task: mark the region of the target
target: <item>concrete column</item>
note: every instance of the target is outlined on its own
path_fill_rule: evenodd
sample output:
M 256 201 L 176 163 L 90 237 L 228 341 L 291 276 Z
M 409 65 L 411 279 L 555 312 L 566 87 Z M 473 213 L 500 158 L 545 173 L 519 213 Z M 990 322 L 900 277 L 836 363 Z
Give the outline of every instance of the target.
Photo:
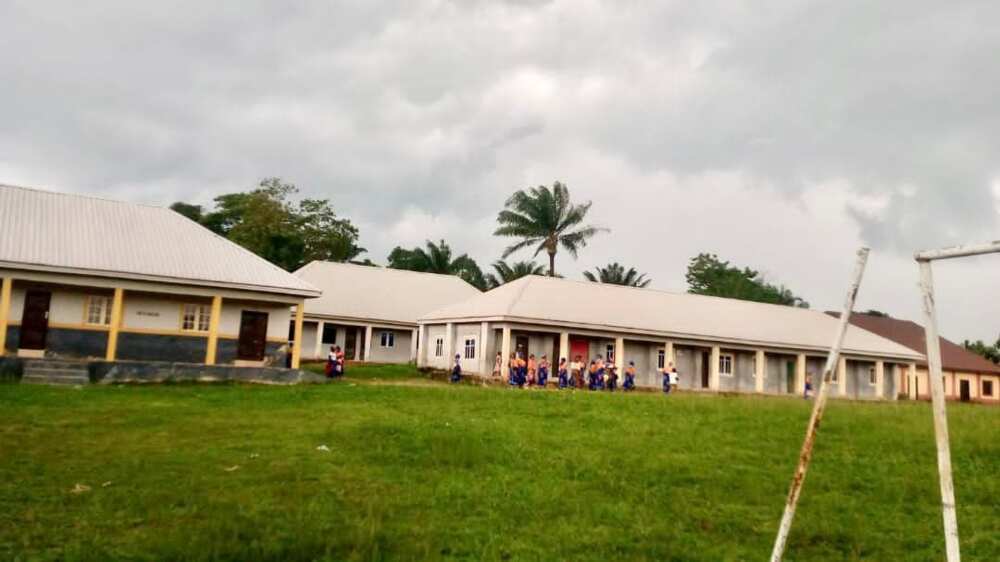
M 559 353 L 560 357 L 554 359 L 553 363 L 557 372 L 558 368 L 559 359 L 565 358 L 569 363 L 573 359 L 569 357 L 570 351 L 569 336 L 569 332 L 561 332 L 559 338 Z
M 875 362 L 875 396 L 878 398 L 884 398 L 884 387 L 885 367 L 883 361 L 880 360 Z
M 620 379 L 624 380 L 624 372 L 626 361 L 624 339 L 623 337 L 617 337 L 615 340 L 615 365 L 618 370 Z
M 671 341 L 666 341 L 665 345 L 664 367 L 668 369 L 671 364 L 675 364 L 675 356 L 674 343 Z
M 420 329 L 416 328 L 412 329 L 411 333 L 410 356 L 410 361 L 419 364 L 418 353 L 418 339 L 422 329 L 422 325 Z
M 918 399 L 917 386 L 917 372 L 915 363 L 910 363 L 907 368 L 907 377 L 908 397 L 915 400 Z
M 318 360 L 323 357 L 323 334 L 324 328 L 326 323 L 321 320 L 317 322 L 316 339 L 314 350 L 314 359 Z
M 365 325 L 364 340 L 364 362 L 372 362 L 372 349 L 373 327 L 371 324 Z
M 838 369 L 838 393 L 841 397 L 847 395 L 847 360 L 845 356 L 840 356 L 837 369 Z
M 512 337 L 511 336 L 511 330 L 509 326 L 504 326 L 502 329 L 501 352 L 502 356 L 502 369 L 501 376 L 505 378 L 509 372 Z
M 215 365 L 217 357 L 217 350 L 219 326 L 222 308 L 222 297 L 217 295 L 213 297 L 210 314 L 209 331 L 206 350 L 205 365 Z M 297 339 L 294 344 L 297 348 L 300 342 Z
M 484 377 L 489 377 L 492 369 L 492 360 L 488 353 L 489 346 L 488 346 L 490 331 L 489 322 L 481 322 L 480 336 L 477 348 L 477 361 L 479 373 Z
M 363 347 L 365 344 L 364 335 L 364 331 L 362 327 L 355 327 L 355 340 L 354 355 L 353 360 L 358 361 L 362 360 L 362 355 Z
M 427 338 L 428 330 L 426 325 L 422 324 L 419 327 L 417 332 L 418 336 L 416 343 L 416 363 L 418 367 L 425 367 L 427 363 L 426 359 L 427 355 Z
M 446 361 L 446 365 L 449 369 L 454 359 L 454 342 L 454 325 L 450 322 L 446 324 L 444 337 L 443 354 Z
M 294 345 L 292 350 L 291 369 L 297 369 L 300 367 L 302 342 L 302 331 L 304 316 L 304 299 L 297 304 L 296 309 L 294 329 Z
M 764 350 L 756 350 L 755 371 L 755 391 L 758 393 L 763 393 L 766 374 L 767 371 L 766 366 L 766 355 Z
M 710 367 L 710 380 L 709 378 L 710 386 L 710 390 L 717 391 L 719 390 L 719 374 L 721 351 L 720 346 L 714 346 L 711 348 Z
M 799 394 L 804 392 L 807 366 L 807 356 L 801 353 L 797 355 L 795 377 L 795 393 Z
M 13 278 L 9 277 L 4 277 L 0 283 L 0 356 L 5 355 L 6 345 L 6 338 L 9 322 L 9 318 L 12 292 Z
M 117 349 L 117 343 L 122 321 L 124 292 L 122 288 L 115 288 L 111 313 L 111 323 L 109 329 L 107 346 L 106 351 L 106 361 L 113 361 L 116 359 Z

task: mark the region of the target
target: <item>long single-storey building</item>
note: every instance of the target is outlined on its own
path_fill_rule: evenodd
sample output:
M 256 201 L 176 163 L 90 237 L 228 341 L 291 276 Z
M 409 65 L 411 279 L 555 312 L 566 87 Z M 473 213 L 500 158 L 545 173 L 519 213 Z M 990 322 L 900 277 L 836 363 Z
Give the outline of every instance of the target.
M 403 363 L 415 360 L 418 346 L 417 318 L 437 308 L 459 302 L 481 292 L 457 276 L 418 272 L 344 263 L 315 261 L 294 272 L 300 279 L 322 290 L 322 296 L 305 303 L 302 349 L 303 357 L 315 360 L 325 358 L 330 346 L 340 346 L 348 359 L 387 363 Z
M 420 340 L 428 343 L 419 349 L 418 365 L 446 369 L 456 353 L 463 358 L 463 371 L 483 375 L 491 374 L 497 352 L 501 354 L 505 373 L 510 353 L 546 355 L 555 363 L 561 358 L 604 356 L 621 368 L 635 361 L 639 386 L 656 387 L 661 383 L 660 369 L 671 362 L 678 368 L 681 389 L 782 394 L 802 394 L 807 374 L 818 384 L 838 321 L 819 311 L 714 297 L 533 276 L 529 276 L 425 315 L 420 319 Z M 879 399 L 896 399 L 902 372 L 923 359 L 919 353 L 860 328 L 849 325 L 843 355 L 835 374 L 831 396 Z
M 945 398 L 966 401 L 976 401 L 993 404 L 1000 402 L 1000 366 L 942 337 L 940 341 Z M 898 343 L 922 355 L 926 355 L 926 337 L 924 327 L 911 321 L 867 314 L 855 313 L 851 318 L 852 324 Z M 900 393 L 911 399 L 930 399 L 930 391 L 927 360 L 922 359 L 910 365 L 901 381 Z M 840 314 L 828 313 L 835 316 Z
M 32 358 L 122 360 L 285 367 L 289 351 L 288 332 L 291 307 L 320 294 L 315 287 L 177 213 L 166 208 L 4 185 L 0 189 L 0 353 Z M 291 366 L 298 367 L 297 350 L 292 350 Z

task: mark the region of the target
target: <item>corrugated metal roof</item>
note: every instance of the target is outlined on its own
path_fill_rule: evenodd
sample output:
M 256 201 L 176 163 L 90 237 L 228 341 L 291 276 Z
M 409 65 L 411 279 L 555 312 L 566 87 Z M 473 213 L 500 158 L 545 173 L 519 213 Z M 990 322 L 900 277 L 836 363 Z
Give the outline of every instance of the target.
M 415 324 L 420 316 L 443 306 L 464 300 L 481 292 L 457 276 L 417 272 L 351 264 L 315 261 L 296 271 L 295 275 L 320 288 L 323 294 L 320 298 L 308 301 L 305 307 L 306 314 L 312 314 L 370 321 Z
M 659 334 L 669 337 L 684 338 L 808 350 L 828 350 L 836 330 L 837 320 L 819 311 L 738 300 L 536 276 L 529 276 L 453 305 L 442 308 L 421 318 L 422 322 L 472 320 L 492 318 L 549 324 L 567 324 L 604 329 Z M 920 358 L 912 350 L 857 327 L 850 326 L 845 341 L 845 352 L 912 359 Z
M 0 184 L 0 263 L 31 269 L 43 269 L 110 277 L 133 276 L 152 280 L 190 284 L 206 284 L 301 296 L 316 296 L 319 292 L 306 282 L 168 208 L 151 206 Z

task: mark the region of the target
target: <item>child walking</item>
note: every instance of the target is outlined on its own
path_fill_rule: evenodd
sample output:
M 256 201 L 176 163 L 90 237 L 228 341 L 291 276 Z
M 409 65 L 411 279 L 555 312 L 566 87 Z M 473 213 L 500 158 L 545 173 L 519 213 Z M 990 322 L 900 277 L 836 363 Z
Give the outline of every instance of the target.
M 545 388 L 549 374 L 550 366 L 549 362 L 546 355 L 542 355 L 538 368 L 537 382 L 539 387 Z
M 673 365 L 672 363 L 662 371 L 663 381 L 662 383 L 663 387 L 663 391 L 665 394 L 669 394 L 671 390 L 671 384 Z
M 616 364 L 612 363 L 608 366 L 607 390 L 612 393 L 617 389 L 617 385 L 619 377 L 617 368 Z
M 566 389 L 569 385 L 569 375 L 567 367 L 567 363 L 565 358 L 560 358 L 558 369 L 558 389 Z
M 634 390 L 635 386 L 635 379 L 636 371 L 634 361 L 630 361 L 625 373 L 625 378 L 623 388 L 626 391 L 630 391 Z
M 451 383 L 458 383 L 461 379 L 461 363 L 460 365 L 461 358 L 461 354 L 456 354 L 454 360 L 454 365 L 452 369 L 451 378 Z

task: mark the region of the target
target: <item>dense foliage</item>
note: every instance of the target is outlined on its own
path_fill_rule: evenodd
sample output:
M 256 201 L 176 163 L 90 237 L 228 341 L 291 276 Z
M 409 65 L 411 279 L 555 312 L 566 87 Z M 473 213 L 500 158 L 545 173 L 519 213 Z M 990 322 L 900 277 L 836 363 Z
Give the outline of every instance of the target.
M 594 271 L 585 271 L 583 274 L 588 281 L 635 287 L 647 287 L 652 280 L 647 278 L 645 273 L 641 274 L 634 268 L 631 267 L 626 270 L 621 264 L 615 262 L 602 267 L 595 267 Z
M 963 346 L 968 350 L 982 356 L 996 364 L 1000 364 L 1000 336 L 994 345 L 986 345 L 981 339 L 974 342 L 967 340 L 964 341 Z
M 809 307 L 808 302 L 795 295 L 786 287 L 769 283 L 755 270 L 746 267 L 742 268 L 732 265 L 727 261 L 721 261 L 716 254 L 701 253 L 690 261 L 686 275 L 689 293 L 724 297 L 805 308 Z
M 537 264 L 532 261 L 520 261 L 510 264 L 502 260 L 497 260 L 491 265 L 494 271 L 493 273 L 489 273 L 485 276 L 487 288 L 491 289 L 521 278 L 530 275 L 542 275 L 546 272 L 544 266 Z
M 424 248 L 416 247 L 409 250 L 398 246 L 392 250 L 388 257 L 388 267 L 398 269 L 459 276 L 467 282 L 481 290 L 485 290 L 487 286 L 486 280 L 481 270 L 475 261 L 465 253 L 453 258 L 452 248 L 443 240 L 437 243 L 427 240 Z

